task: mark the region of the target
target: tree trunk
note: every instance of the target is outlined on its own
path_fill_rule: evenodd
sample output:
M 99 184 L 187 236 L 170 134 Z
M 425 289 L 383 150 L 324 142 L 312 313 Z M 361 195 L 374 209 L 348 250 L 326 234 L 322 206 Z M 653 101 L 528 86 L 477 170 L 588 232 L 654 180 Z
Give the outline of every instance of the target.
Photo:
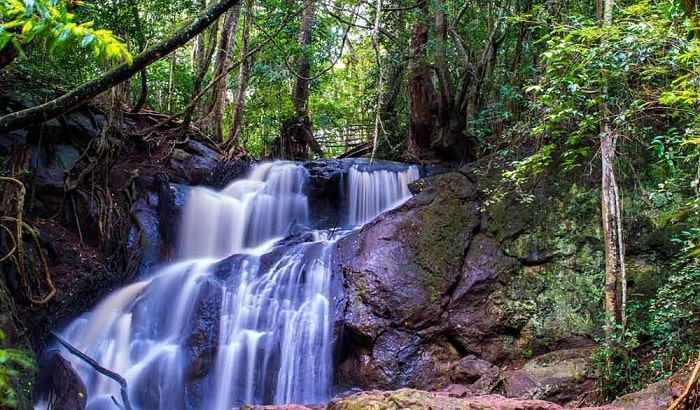
M 302 13 L 302 21 L 298 39 L 298 43 L 302 51 L 302 55 L 299 60 L 298 65 L 298 69 L 292 96 L 292 101 L 296 111 L 297 115 L 301 117 L 307 113 L 307 109 L 309 90 L 310 78 L 310 61 L 306 54 L 308 49 L 311 44 L 311 39 L 314 16 L 315 11 L 313 2 L 309 2 L 304 9 Z
M 421 12 L 419 21 L 415 25 L 410 41 L 408 71 L 409 114 L 408 145 L 407 155 L 412 159 L 434 159 L 429 156 L 432 132 L 435 123 L 434 119 L 437 115 L 437 110 L 435 105 L 436 93 L 432 81 L 431 70 L 427 62 L 427 48 L 429 37 L 429 29 L 428 18 L 429 8 L 427 0 L 422 0 L 419 4 Z
M 231 67 L 231 57 L 239 22 L 241 6 L 240 3 L 227 12 L 220 35 L 220 45 L 215 58 L 215 64 L 213 78 L 217 78 L 223 75 L 223 78 L 216 83 L 212 90 L 212 103 L 211 108 L 203 120 L 204 128 L 210 131 L 216 141 L 223 141 L 223 132 L 222 125 L 226 104 L 226 93 L 228 89 L 229 77 L 228 73 Z
M 253 0 L 246 0 L 246 12 L 244 18 L 243 30 L 241 36 L 239 74 L 237 81 L 237 86 L 233 104 L 233 110 L 231 122 L 226 142 L 224 147 L 227 158 L 232 158 L 241 152 L 245 152 L 245 148 L 241 144 L 241 133 L 244 115 L 244 111 L 246 100 L 246 92 L 250 74 L 250 69 L 254 60 L 254 56 L 247 56 L 249 47 L 249 35 L 252 22 Z
M 475 119 L 482 108 L 483 95 L 482 94 L 482 88 L 485 82 L 493 76 L 498 54 L 498 50 L 500 46 L 505 39 L 506 33 L 503 23 L 508 0 L 503 0 L 495 16 L 491 18 L 489 35 L 486 44 L 476 68 L 474 77 L 468 95 L 466 110 L 467 134 L 472 134 L 469 124 Z
M 601 190 L 602 216 L 605 251 L 605 281 L 604 306 L 607 317 L 605 330 L 606 340 L 609 344 L 613 344 L 616 325 L 620 325 L 624 335 L 624 328 L 626 324 L 626 278 L 624 258 L 624 246 L 620 197 L 614 169 L 615 150 L 618 137 L 617 133 L 610 125 L 605 117 L 607 110 L 601 103 L 600 112 L 602 125 L 601 154 L 602 184 Z M 612 24 L 612 0 L 606 0 L 603 9 L 603 23 L 606 27 Z M 602 94 L 607 94 L 607 88 Z
M 306 160 L 308 156 L 308 150 L 309 146 L 317 154 L 323 157 L 323 152 L 313 136 L 311 120 L 308 111 L 308 102 L 311 66 L 307 53 L 310 46 L 315 10 L 313 1 L 307 3 L 302 13 L 302 18 L 298 41 L 302 54 L 299 58 L 294 88 L 292 94 L 292 100 L 297 118 L 287 119 L 282 125 L 281 135 L 275 140 L 273 149 L 275 157 L 296 160 Z
M 618 287 L 620 259 L 621 252 L 618 246 L 618 240 L 617 233 L 620 222 L 617 217 L 618 201 L 617 185 L 613 165 L 615 147 L 617 138 L 615 134 L 606 123 L 603 129 L 603 135 L 601 143 L 602 173 L 602 190 L 601 194 L 602 208 L 602 216 L 605 250 L 605 310 L 608 316 L 605 332 L 607 339 L 611 341 L 614 330 L 614 326 L 620 319 L 619 314 Z
M 185 130 L 189 127 L 193 117 L 198 110 L 197 108 L 201 106 L 201 99 L 196 103 L 191 103 L 195 100 L 202 89 L 204 78 L 210 67 L 213 54 L 216 49 L 217 39 L 217 24 L 214 24 L 211 30 L 205 30 L 197 36 L 197 46 L 195 49 L 197 52 L 194 59 L 196 62 L 197 72 L 190 99 L 190 103 L 185 110 L 182 129 Z M 206 0 L 201 0 L 202 11 L 206 9 L 207 4 Z M 238 4 L 232 8 L 239 8 Z M 207 37 L 207 31 L 209 31 L 209 35 Z
M 456 142 L 458 135 L 453 134 L 450 124 L 452 120 L 453 108 L 453 101 L 452 97 L 450 79 L 447 66 L 446 46 L 447 34 L 447 23 L 444 9 L 445 7 L 444 0 L 436 0 L 435 9 L 435 71 L 438 81 L 436 129 L 431 140 L 431 148 L 438 150 L 443 150 L 452 148 Z
M 76 89 L 44 104 L 0 117 L 0 131 L 15 129 L 28 124 L 43 122 L 83 104 L 92 98 L 120 83 L 127 80 L 144 68 L 164 57 L 185 44 L 209 26 L 230 8 L 239 2 L 239 0 L 220 0 L 195 19 L 192 23 L 181 28 L 171 37 L 164 40 L 134 57 L 131 65 L 124 63 L 120 64 L 100 77 L 83 84 Z
M 420 3 L 420 17 L 414 28 L 410 42 L 408 72 L 409 123 L 407 156 L 411 159 L 425 161 L 456 160 L 464 162 L 474 158 L 471 145 L 463 133 L 465 126 L 465 117 L 459 107 L 463 96 L 461 92 L 453 93 L 447 62 L 446 43 L 449 29 L 444 11 L 444 0 L 437 0 L 433 15 L 427 0 Z M 427 51 L 430 47 L 430 23 L 432 19 L 435 23 L 434 46 L 434 62 L 428 61 Z

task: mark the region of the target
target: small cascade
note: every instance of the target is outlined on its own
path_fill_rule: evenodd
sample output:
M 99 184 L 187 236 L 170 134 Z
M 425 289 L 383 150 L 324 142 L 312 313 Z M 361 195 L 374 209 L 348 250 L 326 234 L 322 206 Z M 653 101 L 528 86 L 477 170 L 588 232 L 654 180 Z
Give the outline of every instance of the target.
M 241 251 L 246 248 L 256 247 L 266 240 L 282 235 L 295 223 L 306 224 L 308 219 L 308 200 L 302 190 L 308 175 L 307 171 L 297 164 L 289 162 L 271 162 L 258 165 L 248 178 L 234 182 L 224 189 L 218 192 L 202 187 L 194 187 L 189 194 L 183 212 L 183 218 L 179 257 L 183 259 L 207 257 L 222 258 Z
M 348 222 L 351 226 L 362 225 L 381 213 L 397 206 L 409 198 L 411 194 L 408 188 L 408 184 L 419 178 L 421 173 L 416 165 L 397 170 L 369 164 L 354 164 L 350 169 L 348 175 L 349 207 Z
M 178 253 L 180 261 L 161 268 L 149 278 L 115 291 L 90 312 L 75 321 L 61 332 L 69 342 L 104 366 L 124 376 L 128 380 L 130 401 L 138 409 L 224 409 L 245 404 L 324 403 L 332 396 L 333 299 L 331 290 L 336 256 L 334 242 L 340 235 L 321 230 L 308 230 L 300 243 L 283 244 L 279 240 L 295 227 L 310 224 L 308 199 L 304 193 L 309 173 L 300 164 L 284 162 L 259 164 L 248 178 L 234 182 L 219 193 L 199 186 L 190 190 L 183 209 Z M 353 166 L 350 171 L 349 198 L 356 198 L 350 208 L 351 224 L 356 225 L 408 197 L 407 183 L 418 177 L 418 169 L 382 171 Z M 88 389 L 88 410 L 113 408 L 112 397 L 119 397 L 119 387 L 114 381 L 99 374 L 80 360 L 66 353 L 84 380 Z

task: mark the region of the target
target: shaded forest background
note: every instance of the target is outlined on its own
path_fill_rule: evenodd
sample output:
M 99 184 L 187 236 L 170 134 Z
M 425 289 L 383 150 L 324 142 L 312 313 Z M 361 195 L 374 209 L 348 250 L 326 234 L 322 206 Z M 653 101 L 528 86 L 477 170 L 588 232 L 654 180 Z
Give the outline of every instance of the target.
M 301 159 L 338 156 L 358 147 L 377 158 L 426 163 L 472 163 L 480 173 L 498 175 L 499 184 L 485 194 L 487 204 L 509 199 L 532 202 L 539 183 L 554 180 L 572 201 L 600 200 L 606 257 L 605 281 L 594 295 L 605 311 L 600 317 L 602 387 L 612 396 L 665 376 L 697 355 L 700 332 L 699 202 L 700 168 L 698 114 L 700 49 L 697 6 L 693 0 L 605 2 L 512 0 L 324 1 L 255 0 L 237 1 L 124 1 L 1 0 L 0 70 L 28 81 L 37 93 L 71 92 L 107 73 L 143 66 L 91 95 L 116 124 L 127 111 L 166 113 L 173 140 L 185 138 L 192 128 L 219 145 L 227 159 L 244 156 Z M 677 249 L 664 277 L 653 277 L 654 298 L 628 296 L 624 262 L 625 243 L 640 222 L 666 231 L 665 240 Z M 0 118 L 1 128 L 12 129 L 23 116 L 21 111 Z M 85 102 L 77 99 L 41 120 L 57 115 Z M 175 38 L 169 53 L 161 52 L 163 42 Z M 146 137 L 158 127 L 139 131 Z M 200 31 L 180 30 L 188 24 Z

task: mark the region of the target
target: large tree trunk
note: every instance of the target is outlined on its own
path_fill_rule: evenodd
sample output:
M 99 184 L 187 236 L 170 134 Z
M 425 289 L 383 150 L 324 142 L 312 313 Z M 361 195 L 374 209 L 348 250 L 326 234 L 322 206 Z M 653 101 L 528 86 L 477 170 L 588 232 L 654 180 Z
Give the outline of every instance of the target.
M 427 0 L 420 3 L 421 17 L 415 26 L 411 37 L 408 69 L 409 107 L 408 154 L 409 158 L 424 161 L 449 160 L 468 161 L 474 159 L 473 148 L 464 131 L 466 124 L 466 118 L 461 108 L 465 96 L 464 87 L 460 87 L 454 94 L 448 67 L 446 42 L 449 28 L 444 11 L 444 0 L 437 0 L 432 16 Z M 434 44 L 434 62 L 428 61 L 427 51 L 430 39 L 430 22 L 433 18 L 435 23 Z
M 120 83 L 127 80 L 144 68 L 164 57 L 185 44 L 209 26 L 231 7 L 238 4 L 239 0 L 220 0 L 195 19 L 192 23 L 181 28 L 171 37 L 164 40 L 134 57 L 132 64 L 122 63 L 100 77 L 85 83 L 72 91 L 46 103 L 24 110 L 16 112 L 0 117 L 0 130 L 14 129 L 26 125 L 45 121 L 85 103 L 92 98 Z
M 311 37 L 315 10 L 313 2 L 309 2 L 304 9 L 302 13 L 302 21 L 298 39 L 298 43 L 302 51 L 302 55 L 299 60 L 298 65 L 298 69 L 292 96 L 292 101 L 298 115 L 302 116 L 307 113 L 307 109 L 309 90 L 310 78 L 310 70 L 311 66 L 308 57 L 304 55 L 311 44 Z
M 432 72 L 427 61 L 427 48 L 429 37 L 429 27 L 428 20 L 429 6 L 426 0 L 419 2 L 421 10 L 421 18 L 415 25 L 410 41 L 408 71 L 409 115 L 408 142 L 408 156 L 412 159 L 434 159 L 429 157 L 433 129 L 435 124 L 435 118 L 437 114 L 437 107 L 435 106 L 436 94 L 432 81 Z

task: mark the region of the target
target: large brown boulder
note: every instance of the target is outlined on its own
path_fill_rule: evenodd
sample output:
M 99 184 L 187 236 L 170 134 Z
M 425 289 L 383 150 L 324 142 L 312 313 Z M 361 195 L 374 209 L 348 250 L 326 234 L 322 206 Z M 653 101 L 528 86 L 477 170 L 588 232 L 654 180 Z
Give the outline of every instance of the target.
M 340 241 L 339 246 L 340 262 L 345 274 L 347 301 L 345 319 L 345 342 L 342 348 L 339 380 L 341 385 L 388 389 L 401 387 L 438 388 L 456 381 L 450 377 L 450 364 L 471 353 L 487 361 L 497 362 L 513 356 L 504 339 L 516 333 L 525 323 L 508 323 L 511 317 L 499 305 L 503 298 L 502 283 L 505 277 L 519 267 L 514 259 L 505 256 L 498 241 L 481 230 L 479 195 L 474 182 L 462 173 L 452 172 L 428 178 L 420 183 L 424 188 L 413 198 L 399 208 L 384 214 L 368 224 L 360 231 Z

